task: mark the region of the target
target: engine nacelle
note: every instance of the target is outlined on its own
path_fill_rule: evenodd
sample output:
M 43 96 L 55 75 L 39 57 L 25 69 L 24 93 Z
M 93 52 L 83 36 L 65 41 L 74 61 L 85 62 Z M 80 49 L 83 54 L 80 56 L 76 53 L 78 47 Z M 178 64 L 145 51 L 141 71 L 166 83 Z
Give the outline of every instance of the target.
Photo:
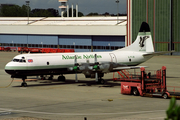
M 109 72 L 110 70 L 111 65 L 108 63 L 103 64 L 99 65 L 99 70 L 105 73 L 105 72 Z

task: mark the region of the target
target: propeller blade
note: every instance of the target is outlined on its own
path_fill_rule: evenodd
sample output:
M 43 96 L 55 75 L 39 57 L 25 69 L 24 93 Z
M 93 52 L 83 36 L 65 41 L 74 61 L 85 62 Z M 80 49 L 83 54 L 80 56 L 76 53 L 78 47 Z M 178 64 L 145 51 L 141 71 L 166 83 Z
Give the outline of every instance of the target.
M 75 75 L 75 82 L 78 82 L 77 73 Z
M 97 54 L 95 54 L 95 64 L 97 61 Z
M 73 69 L 75 72 L 75 82 L 78 82 L 77 73 L 78 67 L 76 54 L 74 58 L 76 59 L 74 59 L 74 63 L 75 67 L 74 65 Z
M 97 55 L 96 53 L 95 56 L 95 61 L 94 59 L 95 63 L 95 66 L 94 64 L 93 69 L 95 69 L 96 72 L 98 70 L 98 68 Z M 98 72 L 95 73 L 95 77 L 97 83 L 98 81 Z
M 77 62 L 77 58 L 75 54 L 74 64 L 75 63 L 76 65 Z
M 98 73 L 96 71 L 95 76 L 96 82 L 98 82 Z

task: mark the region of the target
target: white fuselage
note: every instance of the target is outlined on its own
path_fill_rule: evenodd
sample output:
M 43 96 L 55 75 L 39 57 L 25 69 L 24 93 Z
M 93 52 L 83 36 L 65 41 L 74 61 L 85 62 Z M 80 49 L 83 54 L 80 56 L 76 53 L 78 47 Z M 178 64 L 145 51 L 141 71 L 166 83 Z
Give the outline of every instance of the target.
M 125 51 L 121 51 L 117 50 L 116 51 L 108 52 L 91 52 L 63 53 L 52 53 L 32 54 L 21 54 L 14 57 L 13 60 L 6 65 L 5 70 L 8 74 L 14 75 L 16 77 L 23 75 L 27 76 L 31 75 L 31 76 L 35 75 L 62 74 L 74 73 L 74 71 L 70 71 L 68 70 L 69 68 L 74 66 L 75 62 L 75 54 L 77 59 L 77 63 L 95 63 L 95 59 L 94 57 L 95 53 L 97 56 L 97 60 L 99 63 L 108 62 L 118 63 L 128 65 L 134 66 L 139 64 L 147 60 L 147 58 L 144 58 L 142 52 Z

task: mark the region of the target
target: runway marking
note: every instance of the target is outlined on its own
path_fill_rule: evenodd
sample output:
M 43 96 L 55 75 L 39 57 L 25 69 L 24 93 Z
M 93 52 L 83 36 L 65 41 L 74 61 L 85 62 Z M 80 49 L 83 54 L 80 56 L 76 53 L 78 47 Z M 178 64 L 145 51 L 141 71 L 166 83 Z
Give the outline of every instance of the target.
M 165 112 L 165 110 L 161 110 L 147 111 L 143 111 L 129 112 L 125 112 L 113 113 L 115 112 L 111 113 L 58 113 L 44 112 L 32 111 L 22 110 L 18 110 L 10 109 L 0 108 L 0 110 L 4 110 L 2 111 L 10 113 L 13 112 L 17 112 L 28 113 L 39 114 L 54 115 L 63 115 L 68 116 L 66 115 L 71 116 L 75 116 L 90 115 L 113 115 L 128 114 L 136 114 L 149 113 L 164 112 Z
M 154 118 L 148 118 L 151 119 L 156 119 L 154 120 L 160 119 L 164 119 L 164 117 L 158 117 Z
M 0 111 L 0 116 L 4 115 L 8 115 L 12 113 L 13 112 L 9 112 L 2 110 L 4 111 Z

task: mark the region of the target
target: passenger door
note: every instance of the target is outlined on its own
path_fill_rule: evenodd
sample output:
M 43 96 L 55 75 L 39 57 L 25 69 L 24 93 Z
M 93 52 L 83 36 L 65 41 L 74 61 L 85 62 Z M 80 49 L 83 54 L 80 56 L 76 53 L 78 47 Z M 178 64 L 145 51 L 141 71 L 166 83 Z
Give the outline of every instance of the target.
M 112 62 L 116 63 L 117 61 L 116 57 L 114 53 L 110 53 L 111 61 Z

